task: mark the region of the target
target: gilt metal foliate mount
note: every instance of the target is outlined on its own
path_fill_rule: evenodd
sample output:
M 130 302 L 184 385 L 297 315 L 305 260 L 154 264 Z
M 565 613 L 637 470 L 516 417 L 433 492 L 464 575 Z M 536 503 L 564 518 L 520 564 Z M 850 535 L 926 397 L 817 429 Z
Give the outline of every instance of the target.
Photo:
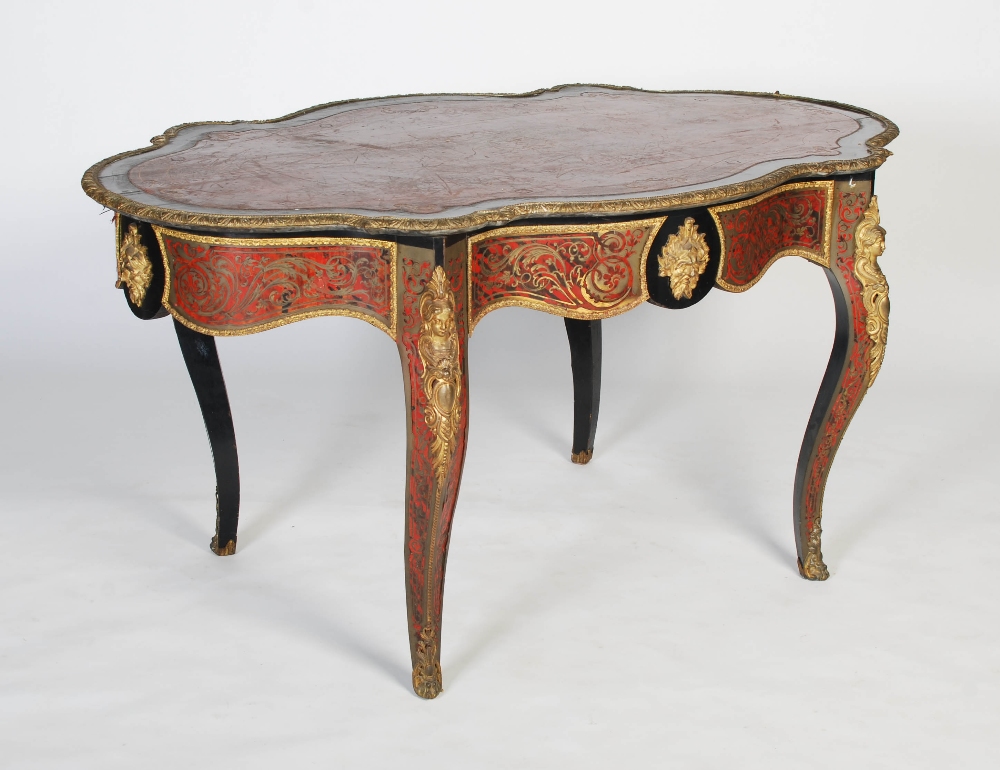
M 129 297 L 134 305 L 140 306 L 144 300 L 153 278 L 153 268 L 146 248 L 143 244 L 136 224 L 131 224 L 121 240 L 117 257 L 117 265 L 118 279 L 114 287 L 127 289 Z
M 440 266 L 435 269 L 419 302 L 422 325 L 418 347 L 419 356 L 424 369 L 422 382 L 427 401 L 425 420 L 433 435 L 431 451 L 435 478 L 441 486 L 445 480 L 448 465 L 456 445 L 460 415 L 459 398 L 462 384 L 459 357 L 459 343 L 455 315 L 455 301 L 444 270 Z
M 676 233 L 670 236 L 658 259 L 660 277 L 669 277 L 672 294 L 675 300 L 690 299 L 700 277 L 704 272 L 709 261 L 709 250 L 704 234 L 700 233 L 694 219 L 688 216 Z
M 416 644 L 416 660 L 412 674 L 414 692 L 426 699 L 435 698 L 443 689 L 435 630 L 431 621 L 432 605 L 432 582 L 439 524 L 448 470 L 458 442 L 461 420 L 460 400 L 462 385 L 460 346 L 455 315 L 456 309 L 455 299 L 443 267 L 437 266 L 418 302 L 422 322 L 418 350 L 423 369 L 422 385 L 426 399 L 424 419 L 432 434 L 431 459 L 435 482 L 435 489 L 429 529 L 430 537 L 425 577 L 426 593 L 424 600 L 425 625 Z
M 874 194 L 855 232 L 855 264 L 854 271 L 863 289 L 862 300 L 867 315 L 866 330 L 872 343 L 870 354 L 868 379 L 867 386 L 872 386 L 883 362 L 887 339 L 889 315 L 889 301 L 887 280 L 877 262 L 878 257 L 884 252 L 886 231 L 880 226 L 877 198 Z

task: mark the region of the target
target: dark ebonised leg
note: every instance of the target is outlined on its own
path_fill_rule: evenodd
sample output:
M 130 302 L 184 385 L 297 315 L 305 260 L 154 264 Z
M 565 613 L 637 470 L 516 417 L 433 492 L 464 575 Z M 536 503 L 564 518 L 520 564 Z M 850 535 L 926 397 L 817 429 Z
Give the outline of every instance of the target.
M 234 554 L 236 549 L 240 494 L 239 467 L 233 420 L 214 337 L 194 331 L 174 320 L 175 329 L 184 359 L 201 408 L 213 455 L 217 482 L 216 497 L 216 533 L 211 542 L 211 549 L 220 556 Z
M 835 191 L 837 208 L 836 255 L 826 273 L 832 290 L 836 312 L 836 332 L 831 357 L 807 426 L 796 471 L 793 510 L 799 569 L 804 578 L 823 581 L 830 575 L 821 554 L 821 524 L 824 493 L 833 459 L 850 422 L 881 366 L 888 329 L 888 286 L 876 260 L 884 248 L 884 231 L 879 225 L 877 203 L 871 195 L 871 182 L 850 183 L 838 181 Z
M 564 318 L 570 347 L 574 387 L 574 428 L 571 458 L 574 463 L 585 464 L 592 459 L 600 402 L 602 339 L 601 320 L 588 321 Z
M 842 383 L 850 345 L 849 311 L 846 297 L 833 271 L 827 268 L 826 272 L 832 290 L 836 314 L 836 329 L 831 356 L 807 425 L 796 470 L 793 504 L 796 546 L 800 573 L 809 579 L 825 580 L 829 574 L 820 550 L 822 493 L 832 460 L 832 452 L 827 450 L 827 456 L 822 468 L 817 467 L 816 456 L 829 413 Z M 807 496 L 806 486 L 818 487 Z M 814 476 L 821 477 L 818 482 L 809 483 Z

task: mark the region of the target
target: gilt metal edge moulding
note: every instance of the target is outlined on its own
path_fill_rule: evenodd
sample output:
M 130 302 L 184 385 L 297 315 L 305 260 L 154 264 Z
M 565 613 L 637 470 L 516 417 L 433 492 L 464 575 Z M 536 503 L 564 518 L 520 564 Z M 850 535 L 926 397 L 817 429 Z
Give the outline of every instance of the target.
M 572 88 L 598 88 L 617 91 L 659 94 L 715 94 L 759 97 L 808 103 L 854 112 L 882 123 L 884 130 L 864 142 L 869 154 L 864 158 L 797 163 L 788 165 L 753 179 L 711 188 L 664 195 L 607 200 L 547 201 L 522 202 L 450 217 L 428 218 L 393 216 L 374 216 L 348 213 L 264 214 L 240 215 L 186 212 L 138 202 L 106 188 L 99 179 L 100 172 L 111 163 L 159 149 L 185 129 L 198 126 L 257 125 L 275 124 L 330 107 L 376 101 L 380 98 L 351 99 L 314 106 L 275 119 L 250 121 L 210 121 L 179 124 L 152 138 L 151 146 L 118 154 L 99 162 L 87 170 L 82 179 L 82 186 L 87 195 L 108 208 L 143 221 L 164 225 L 245 231 L 341 228 L 376 233 L 401 233 L 435 235 L 456 233 L 487 226 L 498 226 L 529 217 L 570 216 L 615 216 L 642 215 L 670 209 L 714 204 L 758 194 L 797 177 L 813 175 L 824 176 L 858 173 L 878 168 L 892 154 L 884 147 L 900 133 L 893 122 L 872 111 L 838 102 L 774 93 L 711 90 L 695 91 L 661 91 L 606 85 L 567 84 L 520 94 L 413 94 L 381 98 L 456 96 L 524 99 Z

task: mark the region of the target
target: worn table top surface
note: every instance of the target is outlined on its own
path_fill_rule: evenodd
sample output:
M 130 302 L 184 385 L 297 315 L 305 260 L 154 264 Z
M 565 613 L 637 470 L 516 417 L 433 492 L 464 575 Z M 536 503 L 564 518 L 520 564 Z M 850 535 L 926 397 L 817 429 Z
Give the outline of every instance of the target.
M 342 227 L 403 232 L 452 232 L 527 216 L 640 213 L 671 207 L 724 200 L 764 190 L 795 176 L 858 172 L 879 166 L 888 153 L 882 147 L 898 133 L 890 121 L 857 108 L 773 95 L 685 92 L 661 93 L 591 86 L 569 86 L 524 96 L 452 95 L 394 97 L 325 105 L 274 121 L 182 125 L 153 140 L 155 146 L 116 157 L 92 167 L 83 180 L 88 194 L 108 206 L 143 219 L 177 225 L 257 229 L 306 229 Z

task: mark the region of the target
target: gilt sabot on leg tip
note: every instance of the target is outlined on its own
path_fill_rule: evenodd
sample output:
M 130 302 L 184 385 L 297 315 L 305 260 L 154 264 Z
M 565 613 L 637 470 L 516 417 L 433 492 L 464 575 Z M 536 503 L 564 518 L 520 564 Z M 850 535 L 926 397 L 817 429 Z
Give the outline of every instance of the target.
M 416 695 L 424 699 L 435 699 L 443 690 L 440 664 L 435 663 L 427 667 L 418 667 L 413 670 L 413 689 Z
M 420 697 L 426 699 L 434 699 L 443 691 L 441 670 L 437 640 L 437 635 L 433 627 L 428 623 L 417 638 L 412 676 L 414 692 Z
M 228 540 L 225 545 L 221 547 L 219 545 L 218 536 L 214 536 L 211 541 L 210 548 L 216 555 L 223 556 L 234 555 L 236 551 L 236 543 L 235 539 Z
M 798 558 L 797 563 L 800 575 L 807 580 L 818 581 L 824 581 L 828 579 L 830 575 L 827 567 L 820 556 L 815 558 L 807 558 L 807 562 L 803 564 L 802 560 Z

